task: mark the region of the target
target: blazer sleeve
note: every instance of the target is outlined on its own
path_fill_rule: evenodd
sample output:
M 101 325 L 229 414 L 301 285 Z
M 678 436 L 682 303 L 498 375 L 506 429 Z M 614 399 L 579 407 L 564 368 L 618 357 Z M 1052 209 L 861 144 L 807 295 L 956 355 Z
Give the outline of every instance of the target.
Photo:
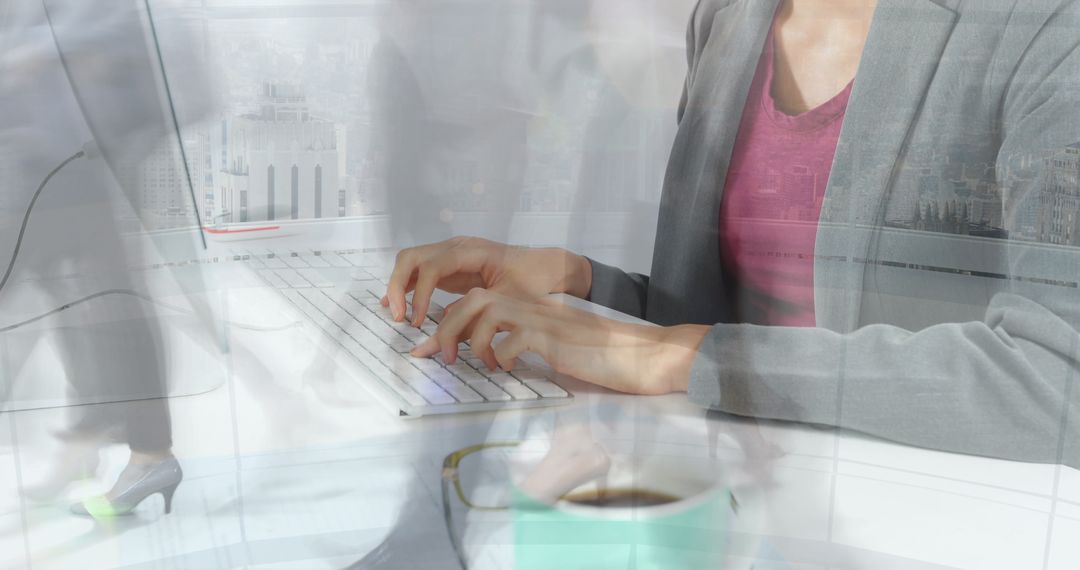
M 618 268 L 603 264 L 587 257 L 590 263 L 592 272 L 592 284 L 587 300 L 644 320 L 646 313 L 646 307 L 649 276 L 625 272 Z
M 983 320 L 942 324 L 913 332 L 889 325 L 870 325 L 842 335 L 825 329 L 716 325 L 700 348 L 691 373 L 689 397 L 700 405 L 735 414 L 836 426 L 922 447 L 1025 461 L 1080 465 L 1080 290 L 1080 248 L 1048 247 L 1009 241 L 1003 245 L 1011 277 L 991 298 Z M 1080 18 L 1073 2 L 1048 20 L 1017 64 L 1001 105 L 1001 143 L 997 166 L 1006 229 L 1013 229 L 1049 196 L 1072 197 L 1071 205 L 1061 210 L 1062 222 L 1079 229 L 1080 172 L 1072 176 L 1047 173 L 1046 162 L 1080 141 Z M 1036 278 L 1047 275 L 1072 275 L 1051 283 Z
M 625 272 L 617 268 L 589 259 L 592 269 L 592 286 L 587 300 L 642 319 L 646 317 L 649 277 L 645 275 Z M 677 122 L 681 122 L 696 73 L 696 66 L 700 52 L 707 38 L 711 17 L 720 6 L 728 4 L 730 0 L 701 0 L 695 6 L 691 14 L 686 36 L 688 72 L 677 113 Z

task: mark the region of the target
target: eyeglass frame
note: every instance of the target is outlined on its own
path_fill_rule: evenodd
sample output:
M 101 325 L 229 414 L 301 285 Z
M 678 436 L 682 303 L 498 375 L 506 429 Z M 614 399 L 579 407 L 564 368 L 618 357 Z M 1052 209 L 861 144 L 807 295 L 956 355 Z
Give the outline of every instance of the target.
M 473 504 L 466 496 L 460 480 L 460 465 L 462 460 L 469 455 L 488 449 L 517 447 L 521 442 L 488 442 L 469 446 L 453 452 L 444 458 L 441 473 L 442 503 L 445 526 L 452 546 L 462 569 L 467 570 L 468 566 L 466 562 L 460 537 L 455 531 L 449 497 L 451 483 L 459 500 L 469 509 L 487 512 L 494 512 L 508 510 L 510 506 L 498 507 L 487 507 Z

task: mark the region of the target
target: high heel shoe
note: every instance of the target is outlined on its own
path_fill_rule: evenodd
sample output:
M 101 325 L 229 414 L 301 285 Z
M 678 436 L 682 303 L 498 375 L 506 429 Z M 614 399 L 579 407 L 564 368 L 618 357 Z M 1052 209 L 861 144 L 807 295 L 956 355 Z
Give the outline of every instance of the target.
M 160 493 L 164 500 L 166 514 L 171 512 L 173 496 L 184 475 L 178 461 L 173 456 L 155 463 L 146 465 L 129 464 L 122 473 L 111 491 L 105 495 L 88 499 L 71 507 L 74 514 L 99 518 L 126 515 L 130 514 L 141 502 L 152 495 Z

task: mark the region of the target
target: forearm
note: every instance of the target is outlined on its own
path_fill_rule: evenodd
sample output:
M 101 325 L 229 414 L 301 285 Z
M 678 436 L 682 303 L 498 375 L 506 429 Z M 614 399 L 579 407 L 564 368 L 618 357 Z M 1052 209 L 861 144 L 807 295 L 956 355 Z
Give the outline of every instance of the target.
M 818 328 L 759 327 L 743 325 L 716 325 L 706 338 L 692 367 L 688 392 L 692 401 L 713 409 L 744 416 L 835 426 L 923 447 L 1026 461 L 1080 463 L 1080 456 L 1058 458 L 1062 438 L 1076 440 L 1080 433 L 1062 431 L 1070 375 L 1075 373 L 1076 362 L 1065 356 L 1069 350 L 1045 350 L 1055 342 L 1067 349 L 1077 334 L 1066 329 L 1046 330 L 1014 322 L 1026 330 L 1014 334 L 986 322 L 944 324 L 914 333 L 890 326 L 874 325 L 845 335 Z M 1032 311 L 1025 316 L 1045 325 L 1050 321 Z M 1037 341 L 1020 333 L 1037 330 L 1042 337 Z M 1014 310 L 1011 319 L 1023 319 L 1021 312 Z M 1074 389 L 1071 398 L 1075 407 L 1078 392 Z
M 710 331 L 711 327 L 700 325 L 683 325 L 679 326 L 667 327 L 658 329 L 658 342 L 660 349 L 654 374 L 657 382 L 670 384 L 669 392 L 684 392 L 688 390 L 692 368 L 702 343 Z

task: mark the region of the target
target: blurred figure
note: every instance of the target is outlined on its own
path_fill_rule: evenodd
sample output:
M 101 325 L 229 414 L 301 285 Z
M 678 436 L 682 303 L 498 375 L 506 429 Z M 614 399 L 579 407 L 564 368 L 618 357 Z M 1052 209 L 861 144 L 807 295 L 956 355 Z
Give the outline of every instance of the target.
M 108 493 L 73 506 L 74 513 L 104 516 L 130 513 L 144 498 L 161 493 L 168 513 L 173 493 L 183 478 L 180 466 L 173 454 L 166 377 L 159 324 L 140 294 L 130 268 L 135 253 L 117 230 L 137 205 L 133 173 L 151 150 L 175 135 L 165 117 L 157 56 L 149 50 L 146 6 L 136 0 L 121 1 L 18 0 L 0 5 L 0 152 L 3 157 L 0 238 L 0 269 L 8 273 L 0 290 L 4 319 L 0 344 L 4 347 L 3 376 L 11 383 L 19 376 L 34 345 L 53 337 L 74 396 L 71 425 L 57 434 L 61 444 L 48 476 L 26 494 L 42 500 L 57 496 L 69 483 L 95 473 L 101 446 L 113 441 L 128 443 L 132 458 Z
M 526 6 L 496 1 L 487 1 L 466 5 L 438 0 L 408 0 L 390 5 L 381 27 L 381 36 L 373 54 L 368 87 L 375 112 L 375 152 L 382 152 L 386 167 L 385 178 L 394 244 L 401 246 L 443 239 L 450 236 L 453 222 L 464 212 L 480 216 L 480 222 L 470 227 L 469 232 L 498 239 L 509 231 L 513 213 L 518 207 L 525 177 L 528 122 L 538 113 L 533 88 L 535 70 L 528 64 L 525 39 L 529 12 Z

